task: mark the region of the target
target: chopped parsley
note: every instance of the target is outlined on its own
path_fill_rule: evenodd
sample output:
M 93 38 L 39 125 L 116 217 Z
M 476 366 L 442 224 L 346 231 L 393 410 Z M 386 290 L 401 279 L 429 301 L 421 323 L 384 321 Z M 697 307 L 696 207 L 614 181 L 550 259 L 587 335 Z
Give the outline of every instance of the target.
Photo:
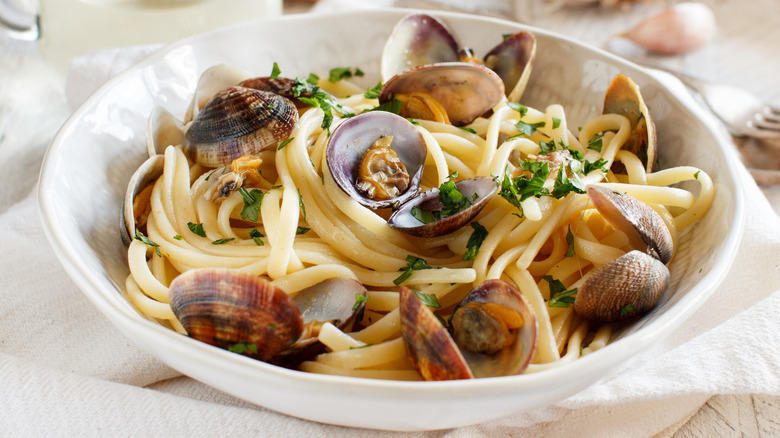
M 607 173 L 608 170 L 606 168 L 607 161 L 602 158 L 598 158 L 595 162 L 591 162 L 585 159 L 582 163 L 582 173 L 587 175 L 593 171 L 598 170 L 602 172 Z
M 530 138 L 539 128 L 545 127 L 545 123 L 544 121 L 536 123 L 527 123 L 522 121 L 518 121 L 515 125 L 520 132 L 522 134 Z
M 574 240 L 574 236 L 571 230 L 571 226 L 569 224 L 568 230 L 566 236 L 567 250 L 565 253 L 565 257 L 571 257 L 575 255 Z
M 160 246 L 141 233 L 137 228 L 135 231 L 135 239 L 140 241 L 143 243 L 153 247 L 157 256 L 161 257 Z
M 296 229 L 296 235 L 302 235 L 310 231 L 310 228 L 302 227 L 298 226 Z
M 197 223 L 188 222 L 187 225 L 189 230 L 195 234 L 201 237 L 206 237 L 206 235 L 202 223 Z
M 183 237 L 181 235 L 177 234 L 172 237 L 176 240 L 183 240 Z
M 291 137 L 281 142 L 278 147 L 277 150 L 281 150 L 283 148 L 287 145 L 294 140 L 294 137 Z
M 600 152 L 602 151 L 603 143 L 603 139 L 604 133 L 597 133 L 588 141 L 588 144 L 587 148 L 595 151 Z
M 478 199 L 478 195 L 475 193 L 471 200 L 457 189 L 456 185 L 453 178 L 457 177 L 457 171 L 448 176 L 448 180 L 443 183 L 439 188 L 439 201 L 442 205 L 441 210 L 435 210 L 429 211 L 423 210 L 416 206 L 412 207 L 411 212 L 412 216 L 424 224 L 431 223 L 456 214 L 466 209 L 472 205 L 472 200 Z
M 561 281 L 554 279 L 551 275 L 546 275 L 542 278 L 549 283 L 550 291 L 550 298 L 548 301 L 548 306 L 553 307 L 568 307 L 574 303 L 577 290 L 576 288 L 567 290 Z
M 272 78 L 277 79 L 280 77 L 281 71 L 279 66 L 277 62 L 274 62 L 270 76 Z
M 698 171 L 694 173 L 694 177 L 697 181 L 700 173 L 700 172 L 701 171 Z
M 402 108 L 402 102 L 396 99 L 392 99 L 364 112 L 375 111 L 384 111 L 396 114 L 396 115 L 400 115 Z
M 473 134 L 475 134 L 478 132 L 475 129 L 467 127 L 457 127 L 460 129 Z
M 264 242 L 260 239 L 265 236 L 261 233 L 255 228 L 253 228 L 253 229 L 249 231 L 249 237 L 251 237 L 257 246 L 264 246 Z
M 302 196 L 301 195 L 299 187 L 298 190 L 299 207 L 302 213 L 304 220 L 306 219 L 306 211 Z
M 369 99 L 376 99 L 378 98 L 380 93 L 383 86 L 383 82 L 379 81 L 376 86 L 367 90 L 364 94 L 364 98 L 365 97 Z
M 251 191 L 247 191 L 244 187 L 239 188 L 239 193 L 243 196 L 244 205 L 240 213 L 240 217 L 245 220 L 249 219 L 251 222 L 257 222 L 264 193 L 259 189 L 252 189 Z
M 216 240 L 210 243 L 214 244 L 212 245 L 220 245 L 225 244 L 236 239 L 232 238 L 223 238 L 221 239 Z
M 358 68 L 355 68 L 354 72 L 348 67 L 338 67 L 330 70 L 329 75 L 329 82 L 335 83 L 343 79 L 348 79 L 353 76 L 360 77 L 364 76 L 364 72 Z
M 514 102 L 507 102 L 507 105 L 512 109 L 516 111 L 520 114 L 521 117 L 526 115 L 528 111 L 528 107 L 524 105 Z
M 634 309 L 633 305 L 629 303 L 629 304 L 624 305 L 620 310 L 619 313 L 621 317 L 626 315 L 634 311 Z
M 399 285 L 411 277 L 414 270 L 432 269 L 425 260 L 421 258 L 416 257 L 412 255 L 409 255 L 406 258 L 407 266 L 399 270 L 404 272 L 392 282 L 397 286 Z
M 440 308 L 441 306 L 435 294 L 427 294 L 420 291 L 416 289 L 411 289 L 411 290 L 423 304 L 429 307 L 434 308 Z
M 363 318 L 365 307 L 364 303 L 371 297 L 360 293 L 356 293 L 355 302 L 352 308 L 353 311 L 358 311 L 355 318 L 355 323 L 361 322 Z
M 553 129 L 557 129 L 560 126 L 561 120 L 562 119 L 555 117 L 552 118 L 553 125 Z
M 228 347 L 227 349 L 232 352 L 240 354 L 257 354 L 257 345 L 254 343 L 237 343 Z
M 585 193 L 585 185 L 574 172 L 571 178 L 567 177 L 565 169 L 562 166 L 559 171 L 558 176 L 555 181 L 552 196 L 559 199 L 567 195 L 572 192 L 581 193 Z
M 473 231 L 467 242 L 467 250 L 463 257 L 464 261 L 474 260 L 479 253 L 479 249 L 484 240 L 487 236 L 488 232 L 486 228 L 477 222 L 476 221 L 471 223 Z

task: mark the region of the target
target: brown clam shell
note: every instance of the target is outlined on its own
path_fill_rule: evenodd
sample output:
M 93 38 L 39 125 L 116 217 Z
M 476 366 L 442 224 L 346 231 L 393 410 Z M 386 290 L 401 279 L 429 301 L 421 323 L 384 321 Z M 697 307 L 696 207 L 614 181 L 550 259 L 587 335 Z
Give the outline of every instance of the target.
M 622 148 L 637 155 L 644 165 L 648 173 L 652 172 L 655 167 L 657 158 L 656 156 L 657 142 L 655 127 L 647 107 L 643 99 L 638 85 L 625 75 L 617 74 L 606 91 L 603 114 L 618 114 L 626 116 L 629 120 L 631 127 L 631 134 Z M 625 169 L 622 163 L 614 163 L 611 169 L 617 173 L 624 173 Z
M 473 289 L 460 304 L 464 306 L 472 302 L 497 304 L 505 308 L 515 310 L 522 315 L 524 323 L 523 327 L 517 329 L 516 338 L 512 344 L 493 354 L 483 354 L 469 351 L 464 345 L 458 344 L 474 376 L 478 378 L 522 374 L 530 363 L 536 350 L 538 339 L 538 322 L 535 314 L 531 306 L 516 286 L 499 278 L 485 281 Z M 453 330 L 456 340 L 462 338 L 457 334 L 461 329 L 458 325 L 459 318 L 453 317 Z M 472 334 L 465 338 L 472 339 L 480 338 Z M 475 327 L 470 326 L 464 330 L 474 331 Z M 466 307 L 460 307 L 455 313 L 460 311 Z
M 512 102 L 519 102 L 528 83 L 535 59 L 537 43 L 533 33 L 526 31 L 522 31 L 509 36 L 485 55 L 484 61 L 486 66 L 497 73 L 504 83 L 508 100 Z
M 640 248 L 646 248 L 651 255 L 666 264 L 671 260 L 674 250 L 674 243 L 670 232 L 660 215 L 645 203 L 627 194 L 617 192 L 607 187 L 596 185 L 589 185 L 587 189 L 587 193 L 597 209 L 609 223 L 627 234 L 633 246 Z
M 400 299 L 401 331 L 411 361 L 424 380 L 446 380 L 469 379 L 474 377 L 460 351 L 446 329 L 436 318 L 432 311 L 420 301 L 411 289 L 405 286 L 400 286 Z
M 415 13 L 406 16 L 397 22 L 393 29 L 384 46 L 381 61 L 381 73 L 383 81 L 387 81 L 393 76 L 407 69 L 417 66 L 442 62 L 450 62 L 459 60 L 459 45 L 445 23 L 437 18 L 427 14 Z
M 670 274 L 666 266 L 655 258 L 639 251 L 634 250 L 595 270 L 578 290 L 574 305 L 574 309 L 578 315 L 590 320 L 610 323 L 630 319 L 646 313 L 656 305 L 669 285 Z
M 379 96 L 380 104 L 393 99 L 395 94 L 401 94 L 417 91 L 429 94 L 444 107 L 452 124 L 458 126 L 465 125 L 487 112 L 500 102 L 504 96 L 504 84 L 499 76 L 487 67 L 478 64 L 459 62 L 443 62 L 435 64 L 422 65 L 404 71 L 387 80 L 382 89 Z
M 294 302 L 281 290 L 263 278 L 229 268 L 201 268 L 182 273 L 172 281 L 169 291 L 170 307 L 191 338 L 225 349 L 240 343 L 253 344 L 257 347 L 257 352 L 248 356 L 271 363 L 279 353 L 293 344 L 301 335 L 303 328 L 302 318 Z
M 214 95 L 197 115 L 185 132 L 184 148 L 189 158 L 200 164 L 211 167 L 230 164 L 234 160 L 242 156 L 255 156 L 258 152 L 276 145 L 289 137 L 298 120 L 298 112 L 294 104 L 288 99 L 274 93 L 242 87 L 234 86 L 223 90 Z

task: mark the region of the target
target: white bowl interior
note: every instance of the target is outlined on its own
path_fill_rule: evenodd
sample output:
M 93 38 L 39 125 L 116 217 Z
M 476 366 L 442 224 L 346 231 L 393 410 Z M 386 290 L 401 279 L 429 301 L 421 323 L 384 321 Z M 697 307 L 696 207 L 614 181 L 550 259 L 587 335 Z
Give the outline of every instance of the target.
M 396 21 L 409 11 L 397 10 L 375 11 L 293 16 L 245 24 L 190 38 L 166 47 L 105 85 L 80 107 L 60 130 L 46 156 L 39 184 L 39 200 L 45 229 L 58 257 L 78 286 L 113 323 L 140 345 L 176 369 L 221 390 L 282 413 L 319 422 L 350 426 L 397 430 L 439 429 L 471 424 L 554 403 L 590 385 L 669 332 L 709 297 L 726 273 L 736 252 L 742 227 L 742 195 L 733 164 L 737 160 L 724 136 L 710 119 L 701 115 L 679 84 L 646 71 L 599 50 L 534 28 L 539 41 L 538 56 L 524 104 L 541 108 L 553 103 L 563 103 L 571 126 L 580 126 L 588 117 L 600 113 L 607 84 L 620 71 L 638 82 L 657 125 L 662 168 L 685 163 L 704 169 L 716 183 L 718 191 L 710 214 L 684 234 L 672 267 L 673 285 L 656 310 L 622 330 L 616 342 L 571 364 L 537 374 L 459 382 L 390 382 L 309 374 L 278 368 L 202 344 L 177 334 L 139 315 L 122 296 L 128 269 L 118 227 L 121 201 L 130 175 L 145 157 L 145 121 L 154 105 L 160 105 L 182 117 L 201 71 L 212 65 L 225 62 L 262 76 L 270 73 L 273 62 L 278 62 L 284 76 L 307 76 L 311 71 L 323 75 L 332 67 L 359 67 L 368 74 L 362 79 L 366 88 L 378 82 L 381 47 Z M 482 54 L 500 41 L 502 34 L 526 28 L 513 22 L 437 11 L 463 42 Z

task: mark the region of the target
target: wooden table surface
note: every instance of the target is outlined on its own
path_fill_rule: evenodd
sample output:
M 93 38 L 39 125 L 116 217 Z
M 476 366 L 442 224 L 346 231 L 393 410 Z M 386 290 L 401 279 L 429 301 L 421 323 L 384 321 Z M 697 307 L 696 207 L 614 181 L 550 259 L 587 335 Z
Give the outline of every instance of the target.
M 20 169 L 38 168 L 48 143 L 71 111 L 65 103 L 62 78 L 57 76 L 38 56 L 34 43 L 12 41 L 0 32 L 0 160 L 9 161 L 16 160 L 24 165 Z M 738 395 L 722 394 L 710 398 L 704 405 L 656 436 L 697 437 L 730 437 L 734 436 L 757 437 L 780 436 L 780 397 L 757 394 L 742 394 Z M 0 186 L 15 188 L 0 190 L 0 214 L 17 201 L 25 197 L 34 189 L 38 173 L 27 171 L 0 175 Z M 303 12 L 311 8 L 314 2 L 305 0 L 286 1 L 285 13 Z M 762 188 L 776 209 L 780 213 L 780 186 L 768 185 Z M 741 2 L 737 0 L 716 0 L 713 8 L 725 8 Z M 427 6 L 442 7 L 442 2 L 420 2 L 416 0 L 411 5 L 418 7 Z M 774 99 L 780 97 L 780 85 L 768 96 Z M 29 101 L 46 102 L 45 106 L 29 107 Z M 677 61 L 678 65 L 690 66 L 691 58 L 683 61 Z M 724 72 L 714 72 L 709 74 L 715 80 Z M 565 27 L 566 23 L 559 21 L 558 26 Z M 411 3 L 399 2 L 402 7 Z M 774 150 L 780 150 L 775 143 Z M 777 14 L 772 18 L 777 21 Z

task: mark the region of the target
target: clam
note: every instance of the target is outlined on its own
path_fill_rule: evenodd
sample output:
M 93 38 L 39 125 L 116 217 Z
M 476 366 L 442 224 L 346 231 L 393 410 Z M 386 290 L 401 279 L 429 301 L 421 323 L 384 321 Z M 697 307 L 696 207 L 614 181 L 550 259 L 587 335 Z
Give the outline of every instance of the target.
M 356 280 L 347 278 L 330 278 L 298 292 L 292 299 L 300 311 L 303 322 L 303 332 L 300 338 L 277 358 L 279 362 L 292 366 L 309 359 L 324 351 L 325 347 L 322 343 L 318 342 L 318 334 L 323 324 L 329 322 L 344 332 L 350 332 L 356 320 L 356 316 L 364 309 L 364 299 L 358 299 L 359 295 L 364 298 L 367 292 L 363 284 Z
M 445 23 L 435 17 L 425 14 L 410 14 L 399 20 L 385 43 L 381 59 L 381 75 L 384 82 L 397 74 L 413 67 L 444 62 L 453 62 L 459 60 L 459 45 Z
M 377 111 L 364 113 L 348 119 L 336 128 L 332 134 L 327 147 L 326 157 L 329 170 L 338 186 L 359 203 L 373 209 L 397 206 L 419 193 L 419 187 L 427 150 L 421 135 L 407 119 L 388 112 Z
M 237 67 L 225 64 L 217 64 L 206 69 L 201 75 L 196 86 L 193 98 L 186 113 L 184 121 L 188 123 L 193 120 L 201 109 L 217 92 L 226 88 L 237 84 L 242 81 L 251 77 L 249 73 Z
M 621 193 L 600 185 L 589 185 L 586 191 L 597 209 L 608 222 L 618 229 L 624 232 L 628 237 L 632 247 L 642 249 L 666 265 L 671 259 L 674 251 L 673 239 L 670 232 L 660 215 L 645 203 L 627 194 Z
M 654 124 L 642 97 L 639 87 L 631 79 L 624 75 L 618 74 L 611 83 L 606 93 L 603 114 L 619 114 L 627 117 L 631 126 L 631 134 L 622 148 L 637 155 L 645 166 L 647 173 L 652 172 L 656 164 L 656 136 Z M 612 169 L 618 173 L 625 173 L 624 166 L 620 163 L 614 163 Z
M 451 183 L 450 189 L 443 192 L 440 188 L 434 188 L 416 197 L 404 204 L 388 218 L 388 225 L 407 234 L 424 237 L 433 237 L 450 233 L 469 223 L 485 206 L 498 189 L 496 182 L 490 177 L 480 176 Z
M 170 306 L 190 337 L 224 349 L 233 349 L 238 345 L 246 347 L 247 355 L 262 361 L 271 362 L 283 351 L 293 345 L 299 338 L 303 330 L 303 322 L 297 306 L 287 294 L 267 280 L 241 271 L 225 268 L 202 268 L 183 272 L 172 281 L 169 290 Z
M 136 234 L 136 228 L 145 225 L 148 212 L 150 195 L 154 182 L 162 175 L 164 167 L 164 155 L 153 155 L 142 163 L 136 170 L 130 178 L 122 205 L 122 219 L 120 222 L 120 235 L 124 244 L 128 246 Z
M 666 266 L 654 257 L 640 251 L 634 250 L 596 269 L 578 290 L 574 305 L 575 312 L 586 319 L 610 323 L 630 319 L 648 312 L 657 304 L 669 284 L 670 274 Z
M 507 37 L 498 45 L 486 54 L 484 61 L 486 66 L 497 73 L 505 85 L 507 98 L 511 102 L 519 102 L 526 88 L 533 66 L 536 54 L 536 37 L 531 33 L 524 30 Z
M 473 289 L 456 309 L 451 318 L 452 336 L 409 287 L 402 286 L 400 290 L 401 327 L 408 353 L 414 365 L 425 380 L 445 380 L 505 376 L 519 374 L 525 371 L 536 349 L 538 328 L 536 317 L 530 306 L 515 286 L 503 280 L 488 280 Z
M 525 31 L 506 37 L 502 42 L 488 52 L 483 61 L 479 60 L 470 49 L 460 47 L 456 39 L 445 23 L 427 14 L 411 14 L 399 20 L 385 44 L 381 61 L 382 80 L 386 83 L 400 80 L 393 77 L 410 75 L 413 79 L 404 79 L 404 88 L 392 84 L 386 93 L 385 98 L 413 91 L 428 91 L 418 87 L 431 84 L 430 75 L 435 75 L 449 87 L 449 91 L 438 91 L 434 97 L 437 101 L 446 94 L 448 100 L 455 100 L 455 104 L 463 106 L 482 105 L 482 113 L 477 106 L 470 110 L 480 115 L 499 102 L 491 100 L 495 95 L 502 96 L 505 92 L 511 102 L 519 101 L 527 84 L 536 54 L 536 39 L 532 33 Z M 456 64 L 484 65 L 497 74 L 497 79 L 475 69 L 470 74 L 470 84 L 480 89 L 485 102 L 492 102 L 492 105 L 467 97 L 457 97 L 461 89 L 450 85 L 457 82 L 457 76 L 464 74 L 461 67 L 455 68 Z M 466 124 L 474 119 L 454 117 L 453 124 Z M 425 72 L 428 67 L 446 64 L 432 72 Z M 442 102 L 448 113 L 454 109 L 452 105 Z M 446 79 L 448 68 L 452 68 L 454 77 Z M 425 74 L 425 79 L 417 79 L 421 69 Z M 469 86 L 462 91 L 469 93 Z
M 242 156 L 254 156 L 263 149 L 274 146 L 289 137 L 298 120 L 298 112 L 294 104 L 288 99 L 274 93 L 242 87 L 234 86 L 217 92 L 202 109 L 188 127 L 185 133 L 184 148 L 190 159 L 205 166 L 214 167 L 227 164 Z
M 181 145 L 184 141 L 184 124 L 173 116 L 170 112 L 159 106 L 154 106 L 147 123 L 147 152 L 150 157 L 159 154 L 164 154 L 165 149 L 170 145 Z
M 483 65 L 458 62 L 445 62 L 414 67 L 391 77 L 384 85 L 379 95 L 379 102 L 383 103 L 412 92 L 425 93 L 441 105 L 453 125 L 465 125 L 488 111 L 500 102 L 504 95 L 504 84 L 496 73 Z M 405 114 L 402 109 L 402 116 L 413 116 L 413 114 Z

